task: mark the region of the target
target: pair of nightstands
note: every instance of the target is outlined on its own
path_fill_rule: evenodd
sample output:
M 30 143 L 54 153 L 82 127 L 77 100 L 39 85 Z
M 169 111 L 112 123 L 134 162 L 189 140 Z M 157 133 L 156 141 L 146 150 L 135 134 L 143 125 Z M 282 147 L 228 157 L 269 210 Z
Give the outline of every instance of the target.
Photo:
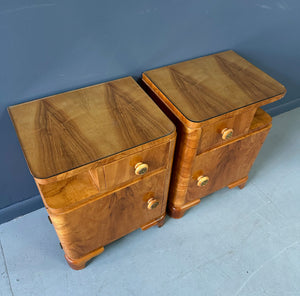
M 242 188 L 247 180 L 248 173 L 271 127 L 271 117 L 258 107 L 279 100 L 285 93 L 285 88 L 280 84 L 232 51 L 217 54 L 145 72 L 142 76 L 146 91 L 150 94 L 156 105 L 133 79 L 129 77 L 9 107 L 9 111 L 29 167 L 38 187 L 69 264 L 74 269 L 84 268 L 87 261 L 102 252 L 104 246 L 138 228 L 146 229 L 154 225 L 163 225 L 166 209 L 171 216 L 177 218 L 181 217 L 187 209 L 199 203 L 201 198 L 225 186 Z M 176 130 L 177 138 L 175 150 Z

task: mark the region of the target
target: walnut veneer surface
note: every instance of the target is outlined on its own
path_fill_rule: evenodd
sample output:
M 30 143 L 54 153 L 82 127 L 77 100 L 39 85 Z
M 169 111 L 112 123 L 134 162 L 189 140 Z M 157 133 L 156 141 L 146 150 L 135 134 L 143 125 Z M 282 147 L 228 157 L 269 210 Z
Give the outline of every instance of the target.
M 236 186 L 243 187 L 247 180 L 248 173 L 271 127 L 271 117 L 259 107 L 277 100 L 283 97 L 286 91 L 284 86 L 250 63 L 233 51 L 227 51 L 147 71 L 143 75 L 143 81 L 148 92 L 154 100 L 176 125 L 178 135 L 169 195 L 168 210 L 171 216 L 179 219 L 187 209 L 199 203 L 201 198 L 225 186 L 232 188 Z
M 85 267 L 86 262 L 103 251 L 105 245 L 138 228 L 146 229 L 154 225 L 162 226 L 165 216 L 168 190 L 176 136 L 175 126 L 130 76 L 125 78 L 64 93 L 10 107 L 9 111 L 30 170 L 36 182 L 49 215 L 65 253 L 66 260 L 73 269 L 81 269 Z
M 227 51 L 216 54 L 195 59 L 160 68 L 148 71 L 143 74 L 144 80 L 152 84 L 159 91 L 161 95 L 167 98 L 170 103 L 174 105 L 177 111 L 181 113 L 188 120 L 184 121 L 201 122 L 213 118 L 258 102 L 278 96 L 284 95 L 286 91 L 284 86 L 244 59 L 233 51 Z
M 145 93 L 131 77 L 121 79 L 88 87 L 9 107 L 9 111 L 15 127 L 29 167 L 33 176 L 37 178 L 44 179 L 76 168 L 89 163 L 165 136 L 173 132 L 174 128 L 172 124 L 148 97 Z

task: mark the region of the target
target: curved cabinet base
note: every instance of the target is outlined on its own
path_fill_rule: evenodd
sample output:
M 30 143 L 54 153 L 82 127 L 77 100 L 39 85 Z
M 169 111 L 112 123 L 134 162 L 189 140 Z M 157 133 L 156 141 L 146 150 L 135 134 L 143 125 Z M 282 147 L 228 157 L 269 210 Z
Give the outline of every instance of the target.
M 76 259 L 73 259 L 69 258 L 65 253 L 65 258 L 68 264 L 72 269 L 76 270 L 80 270 L 85 268 L 86 267 L 86 263 L 94 257 L 98 256 L 99 255 L 104 251 L 104 247 L 101 247 L 80 258 Z M 158 227 L 162 227 L 164 224 L 166 215 L 165 214 L 147 224 L 141 227 L 141 228 L 143 231 L 148 229 L 153 226 L 157 225 Z
M 233 189 L 233 188 L 238 186 L 241 189 L 243 189 L 245 186 L 248 179 L 248 175 L 247 177 L 245 177 L 230 184 L 228 186 L 229 189 Z
M 187 203 L 180 207 L 176 207 L 169 203 L 167 209 L 167 214 L 171 217 L 177 219 L 182 218 L 186 211 L 192 207 L 200 203 L 200 199 L 197 199 L 189 203 Z
M 153 226 L 157 225 L 158 227 L 162 227 L 164 225 L 165 221 L 165 216 L 166 216 L 164 213 L 163 215 L 154 220 L 147 224 L 141 227 L 140 228 L 144 231 L 148 229 Z
M 94 257 L 100 254 L 104 251 L 104 247 L 101 247 L 97 249 L 82 257 L 77 259 L 72 259 L 65 255 L 65 258 L 70 267 L 75 270 L 80 270 L 85 268 L 88 261 Z

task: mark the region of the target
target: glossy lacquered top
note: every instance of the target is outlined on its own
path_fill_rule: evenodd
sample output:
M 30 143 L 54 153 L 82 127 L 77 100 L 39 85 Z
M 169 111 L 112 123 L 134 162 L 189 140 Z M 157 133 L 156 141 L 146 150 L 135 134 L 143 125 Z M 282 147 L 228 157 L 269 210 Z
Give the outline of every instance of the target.
M 121 79 L 68 92 L 40 99 L 9 107 L 9 112 L 18 135 L 28 165 L 33 176 L 40 179 L 48 178 L 120 152 L 171 134 L 176 129 L 172 123 L 131 77 Z
M 194 122 L 201 122 L 230 112 L 258 102 L 272 98 L 279 95 L 283 96 L 286 91 L 284 86 L 256 67 L 233 51 L 227 51 L 175 64 L 147 71 L 143 75 L 143 79 L 152 89 L 156 88 L 158 95 L 169 101 L 187 120 Z

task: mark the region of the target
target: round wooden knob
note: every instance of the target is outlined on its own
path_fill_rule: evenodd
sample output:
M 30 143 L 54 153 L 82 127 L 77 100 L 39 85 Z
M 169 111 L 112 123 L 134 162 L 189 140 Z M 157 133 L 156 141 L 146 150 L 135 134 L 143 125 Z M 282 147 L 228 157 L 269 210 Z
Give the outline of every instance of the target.
M 233 129 L 225 128 L 221 131 L 222 137 L 223 140 L 227 140 L 231 138 L 233 135 Z
M 207 184 L 209 181 L 209 177 L 207 176 L 199 176 L 197 179 L 197 186 L 201 187 L 207 185 Z
M 148 165 L 144 163 L 140 162 L 136 164 L 135 167 L 135 174 L 137 175 L 141 175 L 145 174 L 148 170 Z
M 155 208 L 159 205 L 159 201 L 158 200 L 154 198 L 150 198 L 147 202 L 147 206 L 148 210 L 151 210 Z

